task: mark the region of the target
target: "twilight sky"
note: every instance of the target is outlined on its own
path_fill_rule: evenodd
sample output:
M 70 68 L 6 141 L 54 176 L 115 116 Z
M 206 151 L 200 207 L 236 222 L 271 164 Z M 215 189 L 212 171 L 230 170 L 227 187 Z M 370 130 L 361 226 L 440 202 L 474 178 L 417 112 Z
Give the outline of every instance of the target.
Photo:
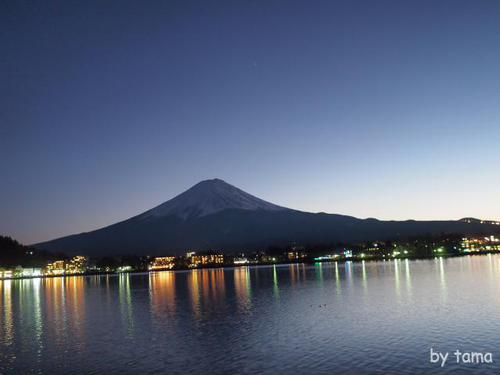
M 0 232 L 30 243 L 101 227 L 129 217 L 169 199 L 203 179 L 219 177 L 258 197 L 292 208 L 388 219 L 456 219 L 469 216 L 500 220 L 500 1 L 487 1 L 219 1 L 51 1 L 29 2 L 8 0 L 0 2 Z

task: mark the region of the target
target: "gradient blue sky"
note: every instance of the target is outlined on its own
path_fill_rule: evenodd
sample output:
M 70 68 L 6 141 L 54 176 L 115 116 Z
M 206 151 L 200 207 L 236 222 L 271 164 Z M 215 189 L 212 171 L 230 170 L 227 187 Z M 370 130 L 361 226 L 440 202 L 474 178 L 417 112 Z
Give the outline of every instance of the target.
M 204 179 L 218 177 L 264 199 L 292 208 L 388 219 L 454 219 L 470 216 L 500 220 L 500 1 L 160 1 L 119 1 L 4 1 L 0 3 L 0 232 L 29 243 L 93 229 L 122 220 L 159 204 Z

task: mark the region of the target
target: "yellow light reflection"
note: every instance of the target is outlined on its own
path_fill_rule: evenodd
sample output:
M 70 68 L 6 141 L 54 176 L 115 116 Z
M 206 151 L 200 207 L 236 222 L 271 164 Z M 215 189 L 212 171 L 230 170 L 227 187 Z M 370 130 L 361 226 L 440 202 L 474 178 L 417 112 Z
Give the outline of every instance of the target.
M 188 281 L 188 285 L 190 292 L 192 304 L 193 311 L 197 318 L 199 318 L 201 314 L 200 297 L 200 293 L 199 289 L 200 287 L 199 282 L 200 270 L 193 270 L 189 272 Z
M 176 299 L 175 279 L 177 275 L 172 271 L 162 271 L 158 272 L 150 273 L 149 279 L 150 283 L 150 294 L 152 311 L 158 322 L 162 321 L 166 316 L 171 318 L 175 315 L 177 306 Z
M 65 278 L 66 299 L 65 303 L 66 303 L 68 309 L 72 311 L 72 318 L 70 321 L 74 334 L 80 336 L 84 336 L 84 331 L 82 328 L 85 318 L 85 278 L 81 276 L 71 277 Z
M 47 301 L 46 305 L 47 315 L 51 317 L 53 323 L 49 326 L 53 332 L 52 334 L 55 338 L 56 343 L 63 344 L 67 333 L 66 325 L 67 321 L 66 310 L 66 306 L 65 289 L 64 278 L 60 277 L 54 277 L 45 279 L 44 286 L 45 293 L 44 294 Z
M 32 283 L 33 293 L 34 308 L 35 330 L 35 340 L 38 347 L 37 353 L 38 355 L 38 360 L 41 360 L 42 355 L 43 343 L 43 322 L 41 306 L 40 297 L 41 289 L 40 291 L 41 282 L 41 278 L 31 279 Z
M 251 285 L 249 267 L 240 267 L 234 269 L 234 277 L 235 289 L 237 300 L 239 305 L 241 309 L 248 310 L 251 306 Z
M 211 286 L 211 290 L 214 304 L 215 303 L 223 302 L 225 297 L 225 270 L 220 268 L 210 270 Z
M 14 337 L 13 324 L 13 311 L 11 291 L 12 289 L 12 280 L 5 280 L 1 282 L 3 286 L 3 314 L 4 318 L 3 321 L 4 333 L 4 337 L 2 340 L 5 345 L 12 345 Z

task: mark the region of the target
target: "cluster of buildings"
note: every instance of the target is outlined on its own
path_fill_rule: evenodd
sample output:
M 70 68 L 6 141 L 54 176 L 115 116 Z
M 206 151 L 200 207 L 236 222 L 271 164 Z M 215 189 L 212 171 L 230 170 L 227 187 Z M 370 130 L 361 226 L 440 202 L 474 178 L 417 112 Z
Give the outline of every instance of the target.
M 294 247 L 289 250 L 279 255 L 270 255 L 263 252 L 254 253 L 250 256 L 245 256 L 245 254 L 240 254 L 233 256 L 226 255 L 219 253 L 210 252 L 204 253 L 189 252 L 184 256 L 177 257 L 173 256 L 154 257 L 147 268 L 151 271 L 170 270 L 178 268 L 195 268 L 240 265 L 263 264 L 268 264 L 286 262 L 296 262 L 305 260 L 309 254 L 301 247 Z
M 31 277 L 38 277 L 43 276 L 43 270 L 40 268 L 24 268 L 20 266 L 15 267 L 17 268 L 11 269 L 0 269 L 0 279 L 22 278 Z
M 44 275 L 49 276 L 74 275 L 83 274 L 87 272 L 88 262 L 88 258 L 83 256 L 76 256 L 67 261 L 65 260 L 59 260 L 48 264 L 44 270 Z
M 356 245 L 352 245 L 347 248 L 341 248 L 322 255 L 314 257 L 314 261 L 323 261 L 357 259 L 376 259 L 416 257 L 429 257 L 447 255 L 457 255 L 470 253 L 491 252 L 500 252 L 500 237 L 496 235 L 488 236 L 454 237 L 445 237 L 437 239 L 433 238 L 421 238 L 413 240 L 403 241 L 381 241 Z
M 492 235 L 485 237 L 466 237 L 462 239 L 461 246 L 463 252 L 468 253 L 478 252 L 493 251 L 500 251 L 500 237 Z
M 33 277 L 52 276 L 75 275 L 83 274 L 87 272 L 88 262 L 88 258 L 83 256 L 76 256 L 68 260 L 58 260 L 48 264 L 45 268 L 27 268 L 18 266 L 13 269 L 0 269 L 0 279 L 28 278 Z
M 158 257 L 154 258 L 148 267 L 150 271 L 170 270 L 176 268 L 194 268 L 212 266 L 221 266 L 227 264 L 228 260 L 223 254 L 211 253 L 197 254 L 194 252 L 188 252 L 185 257 L 168 256 Z
M 189 267 L 194 268 L 206 266 L 211 266 L 224 265 L 225 259 L 224 254 L 204 254 L 198 255 L 195 253 L 190 253 L 188 257 Z

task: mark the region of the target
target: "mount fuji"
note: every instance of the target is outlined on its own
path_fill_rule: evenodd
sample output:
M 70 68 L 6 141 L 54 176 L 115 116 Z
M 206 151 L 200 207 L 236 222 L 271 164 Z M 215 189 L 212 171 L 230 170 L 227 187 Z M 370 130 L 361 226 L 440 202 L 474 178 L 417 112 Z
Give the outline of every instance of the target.
M 223 211 L 232 209 L 256 211 L 260 210 L 273 212 L 288 210 L 287 208 L 281 207 L 265 201 L 251 195 L 219 179 L 213 179 L 200 182 L 188 190 L 174 198 L 148 211 L 142 215 L 144 218 L 153 217 L 163 217 L 173 215 L 185 220 L 203 217 Z
M 166 202 L 143 213 L 126 220 L 94 231 L 72 235 L 33 245 L 39 249 L 93 256 L 124 255 L 128 254 L 141 255 L 183 254 L 188 250 L 214 250 L 228 252 L 264 249 L 272 245 L 287 245 L 293 243 L 310 244 L 394 239 L 426 234 L 432 235 L 446 233 L 471 234 L 489 234 L 498 232 L 498 226 L 489 225 L 468 221 L 381 221 L 374 219 L 359 219 L 354 217 L 334 214 L 304 212 L 283 207 L 265 201 L 249 194 L 219 179 L 213 179 L 200 182 L 181 194 Z

